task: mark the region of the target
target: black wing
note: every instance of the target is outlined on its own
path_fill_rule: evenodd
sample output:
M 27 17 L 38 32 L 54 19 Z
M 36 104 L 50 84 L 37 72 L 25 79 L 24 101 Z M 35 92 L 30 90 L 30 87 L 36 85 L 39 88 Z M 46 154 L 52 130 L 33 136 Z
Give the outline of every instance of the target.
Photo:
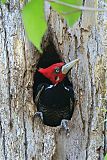
M 53 85 L 42 84 L 40 87 L 37 95 L 39 95 L 37 106 L 38 111 L 43 113 L 44 124 L 52 126 L 56 126 L 60 125 L 62 119 L 65 119 L 70 120 L 72 116 L 74 108 L 74 93 L 72 87 L 65 87 L 63 83 L 61 83 L 55 86 Z M 72 105 L 71 103 L 72 101 Z

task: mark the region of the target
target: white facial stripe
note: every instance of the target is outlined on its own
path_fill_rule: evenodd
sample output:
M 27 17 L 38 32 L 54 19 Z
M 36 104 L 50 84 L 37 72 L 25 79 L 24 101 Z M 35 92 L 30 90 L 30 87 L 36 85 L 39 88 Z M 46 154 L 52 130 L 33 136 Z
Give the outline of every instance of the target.
M 64 87 L 68 92 L 69 90 L 70 89 L 64 86 Z
M 45 89 L 49 89 L 53 87 L 55 85 L 50 85 L 50 86 Z

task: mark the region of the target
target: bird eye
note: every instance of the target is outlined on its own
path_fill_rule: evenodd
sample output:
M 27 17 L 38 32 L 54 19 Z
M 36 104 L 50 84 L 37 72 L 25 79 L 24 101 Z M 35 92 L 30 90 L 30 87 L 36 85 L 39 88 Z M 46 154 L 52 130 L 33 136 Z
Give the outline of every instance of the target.
M 55 73 L 59 73 L 60 72 L 60 68 L 58 67 L 55 68 Z

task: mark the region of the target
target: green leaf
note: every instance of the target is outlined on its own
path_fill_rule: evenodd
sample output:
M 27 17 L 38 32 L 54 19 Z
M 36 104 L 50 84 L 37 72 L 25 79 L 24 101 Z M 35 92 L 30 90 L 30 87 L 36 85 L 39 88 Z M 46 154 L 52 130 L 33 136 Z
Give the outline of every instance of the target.
M 24 8 L 22 12 L 22 16 L 26 32 L 27 32 L 28 37 L 31 41 L 37 48 L 40 52 L 42 52 L 41 48 L 41 44 L 42 38 L 47 28 L 47 26 L 44 13 L 44 0 L 31 0 Z
M 107 153 L 104 158 L 104 160 L 107 160 Z
M 6 0 L 0 0 L 0 4 L 2 1 L 3 4 L 6 3 Z
M 53 9 L 55 9 L 59 14 L 63 16 L 64 19 L 66 19 L 68 25 L 71 26 L 77 21 L 81 14 L 81 10 L 74 8 L 76 6 L 82 6 L 82 0 L 55 0 L 55 1 L 53 0 L 51 3 L 51 0 L 49 1 Z M 73 4 L 74 6 L 74 7 L 72 6 Z

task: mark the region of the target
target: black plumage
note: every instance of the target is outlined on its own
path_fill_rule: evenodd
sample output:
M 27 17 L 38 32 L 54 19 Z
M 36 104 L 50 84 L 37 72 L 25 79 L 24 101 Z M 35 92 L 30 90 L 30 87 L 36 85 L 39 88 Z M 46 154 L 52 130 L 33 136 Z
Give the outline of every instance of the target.
M 43 116 L 43 122 L 45 125 L 52 126 L 58 126 L 60 125 L 62 120 L 64 119 L 66 120 L 70 120 L 72 116 L 74 109 L 74 101 L 75 103 L 74 95 L 73 86 L 71 82 L 69 80 L 67 74 L 63 81 L 57 84 L 53 85 L 51 81 L 40 73 L 39 74 L 38 69 L 34 75 L 33 95 L 33 99 L 36 104 L 37 108 L 37 112 L 42 112 Z M 60 57 L 57 53 L 55 49 L 51 50 L 48 48 L 41 57 L 37 65 L 37 69 L 42 67 L 45 68 L 55 63 L 61 62 L 62 61 Z

